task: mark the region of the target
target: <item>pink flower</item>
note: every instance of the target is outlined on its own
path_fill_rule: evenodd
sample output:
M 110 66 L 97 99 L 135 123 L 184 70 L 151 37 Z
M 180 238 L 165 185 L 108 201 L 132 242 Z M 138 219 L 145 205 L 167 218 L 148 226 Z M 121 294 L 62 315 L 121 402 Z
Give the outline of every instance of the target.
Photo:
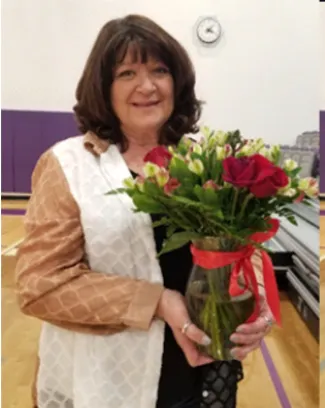
M 301 192 L 299 196 L 296 198 L 295 202 L 299 203 L 303 200 L 305 196 L 304 192 Z
M 144 162 L 150 162 L 156 164 L 157 166 L 167 168 L 172 157 L 172 154 L 163 146 L 159 146 L 154 148 L 149 152 L 148 152 L 144 158 Z
M 175 190 L 181 185 L 179 181 L 175 178 L 170 178 L 166 185 L 165 183 L 164 189 L 164 193 L 167 195 L 171 195 L 173 192 Z
M 215 191 L 220 189 L 220 188 L 213 180 L 209 180 L 205 182 L 203 186 L 204 189 L 208 189 L 209 188 L 215 190 Z

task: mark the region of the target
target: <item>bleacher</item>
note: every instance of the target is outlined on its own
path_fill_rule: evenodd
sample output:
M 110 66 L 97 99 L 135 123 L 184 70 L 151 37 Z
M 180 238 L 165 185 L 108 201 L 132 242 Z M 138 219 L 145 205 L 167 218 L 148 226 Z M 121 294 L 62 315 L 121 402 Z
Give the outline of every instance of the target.
M 287 292 L 292 302 L 314 337 L 319 341 L 319 218 L 320 204 L 318 199 L 313 201 L 311 206 L 307 207 L 298 203 L 291 205 L 299 226 L 294 226 L 285 219 L 281 219 L 281 227 L 275 238 L 269 242 L 269 247 L 274 251 L 272 257 L 279 282 Z M 301 133 L 296 139 L 296 144 L 292 146 L 281 146 L 282 152 L 281 162 L 288 158 L 295 160 L 302 169 L 300 177 L 316 177 L 319 181 L 319 155 L 320 137 L 319 132 L 314 131 Z

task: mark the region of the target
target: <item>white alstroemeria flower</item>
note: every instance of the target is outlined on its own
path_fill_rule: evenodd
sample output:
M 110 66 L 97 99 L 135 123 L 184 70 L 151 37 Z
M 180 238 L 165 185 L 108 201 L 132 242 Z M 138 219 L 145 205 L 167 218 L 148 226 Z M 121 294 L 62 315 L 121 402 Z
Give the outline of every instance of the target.
M 133 177 L 130 177 L 124 180 L 123 181 L 123 186 L 128 189 L 134 189 L 135 187 L 135 179 L 134 181 Z
M 241 148 L 236 154 L 236 156 L 250 156 L 254 154 L 255 152 L 253 147 L 251 143 L 246 143 L 245 145 L 241 147 Z
M 298 163 L 295 161 L 291 159 L 286 159 L 284 162 L 284 169 L 290 172 L 291 171 L 297 168 L 298 167 Z
M 227 144 L 223 146 L 217 146 L 216 148 L 216 152 L 217 160 L 222 160 L 232 155 L 232 149 L 230 145 Z
M 222 160 L 226 158 L 226 156 L 225 149 L 223 147 L 219 146 L 217 146 L 216 149 L 216 154 L 217 160 Z
M 317 180 L 311 177 L 307 177 L 300 180 L 298 184 L 298 189 L 306 194 L 307 196 L 312 197 L 317 197 L 318 195 L 319 189 L 318 185 Z
M 224 146 L 226 143 L 228 138 L 228 134 L 227 133 L 220 130 L 218 131 L 216 131 L 213 136 L 215 138 L 216 142 L 219 146 Z
M 200 144 L 195 144 L 193 147 L 193 152 L 197 154 L 201 155 L 203 151 L 202 146 L 198 145 Z
M 296 195 L 297 194 L 297 190 L 293 188 L 289 187 L 289 188 L 282 190 L 284 191 L 279 192 L 280 195 L 288 197 L 292 197 Z
M 194 173 L 198 175 L 199 175 L 203 174 L 204 168 L 202 161 L 198 159 L 196 159 L 192 161 L 191 160 L 188 166 L 189 170 Z
M 158 173 L 156 175 L 157 184 L 161 187 L 165 186 L 169 180 L 170 176 L 169 177 L 169 172 L 164 168 L 160 168 Z
M 149 162 L 147 162 L 144 167 L 143 170 L 145 177 L 148 178 L 153 177 L 159 172 L 160 168 L 160 167 L 153 163 Z
M 279 145 L 272 145 L 270 149 L 270 153 L 271 155 L 270 161 L 274 163 L 278 162 L 278 161 L 280 157 L 281 150 Z
M 261 149 L 263 149 L 265 146 L 264 140 L 261 138 L 257 138 L 259 139 L 254 140 L 253 144 L 253 148 L 255 152 L 255 153 L 259 153 Z
M 200 127 L 200 131 L 206 140 L 207 139 L 208 139 L 211 133 L 211 129 L 210 131 L 209 127 L 205 126 L 201 126 L 203 127 Z
M 265 147 L 263 147 L 259 152 L 259 154 L 263 156 L 269 160 L 272 161 L 272 157 L 270 149 L 268 149 Z

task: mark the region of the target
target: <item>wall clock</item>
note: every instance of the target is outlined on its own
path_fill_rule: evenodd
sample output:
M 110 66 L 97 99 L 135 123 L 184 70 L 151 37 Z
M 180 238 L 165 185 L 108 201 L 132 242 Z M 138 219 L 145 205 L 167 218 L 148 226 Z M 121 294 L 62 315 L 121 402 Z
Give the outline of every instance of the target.
M 220 38 L 222 33 L 221 26 L 217 19 L 213 17 L 204 17 L 199 21 L 197 25 L 196 30 L 197 37 L 202 44 L 209 45 L 213 45 L 217 43 Z

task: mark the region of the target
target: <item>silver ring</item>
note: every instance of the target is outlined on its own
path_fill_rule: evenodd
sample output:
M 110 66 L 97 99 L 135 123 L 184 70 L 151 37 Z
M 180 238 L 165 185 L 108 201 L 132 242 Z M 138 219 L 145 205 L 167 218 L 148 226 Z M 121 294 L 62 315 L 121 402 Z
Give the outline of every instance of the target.
M 274 322 L 273 323 L 273 319 L 267 316 L 263 316 L 265 321 L 266 321 L 266 324 L 270 327 L 272 327 Z
M 191 321 L 187 321 L 183 326 L 181 330 L 182 334 L 186 334 L 186 330 L 187 331 L 189 327 L 192 323 Z

